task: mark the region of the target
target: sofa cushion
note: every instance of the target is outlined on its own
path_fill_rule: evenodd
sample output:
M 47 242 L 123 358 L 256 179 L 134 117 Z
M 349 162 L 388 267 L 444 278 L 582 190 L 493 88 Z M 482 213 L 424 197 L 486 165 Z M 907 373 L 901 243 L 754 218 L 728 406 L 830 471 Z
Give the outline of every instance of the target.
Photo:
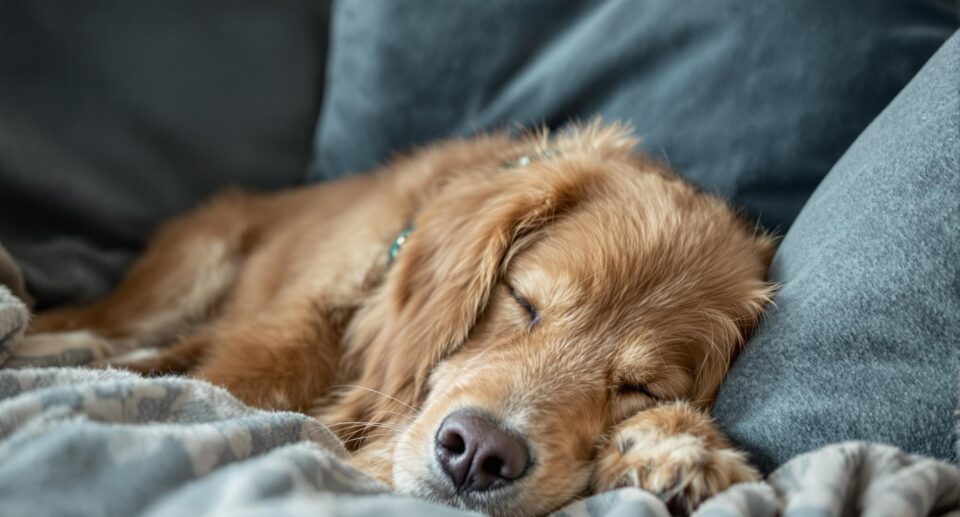
M 197 200 L 228 184 L 268 189 L 301 182 L 307 166 L 320 98 L 328 3 L 305 0 L 256 0 L 78 2 L 66 1 L 2 2 L 0 21 L 0 240 L 21 263 L 29 286 L 42 306 L 90 298 L 108 289 L 161 220 L 192 206 Z
M 960 111 L 960 32 L 943 47 L 851 147 L 818 188 L 781 244 L 770 275 L 783 286 L 772 308 L 721 388 L 715 411 L 720 424 L 768 470 L 795 455 L 839 440 L 854 439 L 890 443 L 910 452 L 954 460 L 954 411 L 957 407 L 960 329 Z
M 313 178 L 326 179 L 373 167 L 395 153 L 448 135 L 465 135 L 515 124 L 559 126 L 570 120 L 598 115 L 631 122 L 644 139 L 643 149 L 672 165 L 691 180 L 736 202 L 769 227 L 785 231 L 819 181 L 864 128 L 877 115 L 957 27 L 956 5 L 947 1 L 883 0 L 817 1 L 771 0 L 721 0 L 679 3 L 673 0 L 603 1 L 556 0 L 449 2 L 445 0 L 342 0 L 334 8 L 326 94 L 317 134 Z

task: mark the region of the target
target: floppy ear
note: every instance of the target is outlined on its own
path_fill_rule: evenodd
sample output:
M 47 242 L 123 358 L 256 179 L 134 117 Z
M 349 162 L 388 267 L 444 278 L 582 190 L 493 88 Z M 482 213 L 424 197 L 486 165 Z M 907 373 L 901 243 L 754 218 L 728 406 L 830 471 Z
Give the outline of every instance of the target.
M 455 178 L 427 203 L 414 220 L 414 229 L 398 254 L 376 303 L 388 304 L 375 335 L 370 336 L 363 362 L 362 386 L 383 392 L 413 407 L 420 403 L 430 372 L 439 361 L 456 350 L 465 340 L 484 309 L 505 265 L 505 259 L 518 239 L 544 226 L 582 199 L 596 173 L 574 166 L 542 163 L 535 167 L 517 170 L 508 169 Z M 370 392 L 356 390 L 343 399 L 355 408 L 351 417 L 377 421 L 387 419 L 376 410 L 389 400 Z M 358 414 L 357 405 L 365 406 Z
M 779 290 L 779 285 L 764 279 L 776 250 L 777 240 L 773 237 L 759 229 L 749 242 L 752 247 L 752 253 L 759 259 L 757 265 L 762 271 L 761 275 L 741 287 L 741 291 L 731 297 L 728 306 L 734 310 L 735 318 L 723 317 L 708 318 L 699 324 L 709 324 L 709 335 L 715 338 L 726 335 L 726 339 L 719 339 L 715 341 L 735 343 L 729 350 L 719 347 L 709 349 L 704 364 L 699 370 L 701 390 L 694 396 L 692 404 L 707 411 L 712 405 L 721 384 L 733 362 L 751 336 L 763 317 L 764 311 Z

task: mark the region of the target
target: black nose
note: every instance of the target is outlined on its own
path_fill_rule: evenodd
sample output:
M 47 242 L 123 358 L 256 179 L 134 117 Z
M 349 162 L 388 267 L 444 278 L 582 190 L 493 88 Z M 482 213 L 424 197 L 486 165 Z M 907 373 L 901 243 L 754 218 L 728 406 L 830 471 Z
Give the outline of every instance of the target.
M 525 443 L 500 428 L 483 417 L 461 412 L 455 412 L 448 416 L 441 425 L 436 437 L 436 448 L 439 461 L 444 471 L 458 490 L 483 491 L 510 483 L 523 475 L 529 462 L 529 452 Z

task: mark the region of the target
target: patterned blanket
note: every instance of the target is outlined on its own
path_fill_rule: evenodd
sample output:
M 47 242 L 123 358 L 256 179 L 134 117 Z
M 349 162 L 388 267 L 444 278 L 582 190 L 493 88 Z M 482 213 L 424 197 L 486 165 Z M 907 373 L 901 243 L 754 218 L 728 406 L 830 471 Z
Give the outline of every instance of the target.
M 211 516 L 424 515 L 459 516 L 471 513 L 390 494 L 383 485 L 362 475 L 341 460 L 346 454 L 334 435 L 313 419 L 297 413 L 260 411 L 246 406 L 221 389 L 204 382 L 180 378 L 143 378 L 127 372 L 64 367 L 7 369 L 0 369 L 0 513 L 4 516 Z M 704 503 L 694 515 L 702 517 L 801 515 L 960 515 L 960 471 L 956 467 L 877 444 L 848 442 L 799 456 L 771 475 L 766 482 L 738 485 Z M 560 516 L 666 516 L 667 509 L 654 495 L 635 489 L 624 489 L 577 501 L 556 513 Z M 27 309 L 0 284 L 0 363 L 17 364 L 15 348 L 28 321 Z

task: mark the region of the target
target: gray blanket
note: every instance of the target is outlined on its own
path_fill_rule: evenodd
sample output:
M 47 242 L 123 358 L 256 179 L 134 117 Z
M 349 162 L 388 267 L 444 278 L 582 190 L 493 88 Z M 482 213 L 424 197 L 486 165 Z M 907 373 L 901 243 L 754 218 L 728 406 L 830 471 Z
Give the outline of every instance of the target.
M 5 516 L 198 516 L 435 515 L 469 515 L 458 510 L 390 494 L 387 488 L 344 463 L 345 452 L 333 434 L 313 419 L 298 413 L 260 411 L 246 406 L 221 389 L 204 382 L 181 378 L 143 378 L 127 372 L 58 367 L 46 368 L 0 369 L 0 513 Z M 960 509 L 960 471 L 956 467 L 879 444 L 848 442 L 799 456 L 776 471 L 763 483 L 741 484 L 705 502 L 695 514 L 702 517 L 801 515 L 937 515 Z M 561 516 L 665 516 L 669 512 L 654 495 L 635 489 L 624 489 L 577 501 L 556 513 Z M 25 306 L 0 284 L 0 361 L 17 362 L 15 347 L 29 319 Z

